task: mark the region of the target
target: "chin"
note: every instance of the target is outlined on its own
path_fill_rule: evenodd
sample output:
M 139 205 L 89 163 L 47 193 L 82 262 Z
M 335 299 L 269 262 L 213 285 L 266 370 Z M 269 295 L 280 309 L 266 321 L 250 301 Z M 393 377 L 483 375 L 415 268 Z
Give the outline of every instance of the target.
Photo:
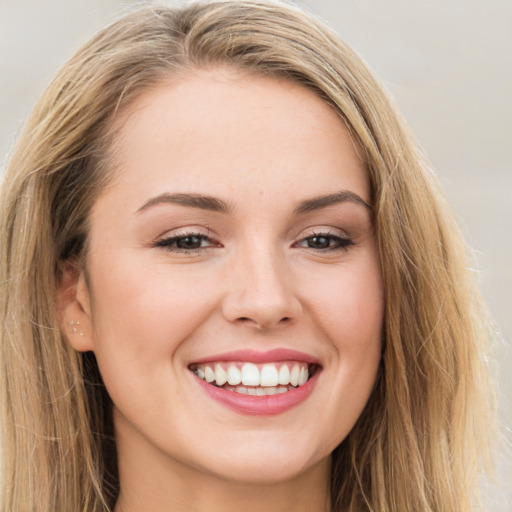
M 263 485 L 276 484 L 293 480 L 323 464 L 330 467 L 330 453 L 320 457 L 312 457 L 311 453 L 301 452 L 297 450 L 298 443 L 291 443 L 287 447 L 266 442 L 266 447 L 252 447 L 246 446 L 236 450 L 230 450 L 228 455 L 224 451 L 224 457 L 217 452 L 211 463 L 212 473 L 225 480 L 246 484 Z

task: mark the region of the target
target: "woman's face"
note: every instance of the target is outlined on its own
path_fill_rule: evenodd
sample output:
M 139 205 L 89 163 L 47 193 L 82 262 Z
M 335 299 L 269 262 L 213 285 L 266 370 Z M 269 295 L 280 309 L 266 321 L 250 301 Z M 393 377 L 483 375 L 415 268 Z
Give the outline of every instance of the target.
M 312 92 L 296 84 L 219 69 L 195 73 L 145 93 L 118 120 L 116 180 L 98 198 L 90 217 L 90 246 L 86 278 L 79 276 L 76 299 L 80 312 L 67 320 L 79 320 L 83 336 L 69 334 L 75 349 L 94 351 L 113 404 L 121 471 L 126 463 L 156 471 L 172 468 L 206 473 L 224 479 L 252 482 L 282 481 L 329 462 L 329 454 L 349 433 L 369 399 L 380 361 L 383 306 L 381 270 L 372 225 L 368 181 L 346 128 L 336 113 Z

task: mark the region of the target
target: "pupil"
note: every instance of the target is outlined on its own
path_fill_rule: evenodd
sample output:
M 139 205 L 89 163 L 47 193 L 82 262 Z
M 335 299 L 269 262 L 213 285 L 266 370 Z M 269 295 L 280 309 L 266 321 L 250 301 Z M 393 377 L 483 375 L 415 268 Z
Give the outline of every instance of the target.
M 309 246 L 312 248 L 328 248 L 329 246 L 329 240 L 327 237 L 321 236 L 316 236 L 311 238 L 309 242 Z
M 178 248 L 185 249 L 192 249 L 199 248 L 201 245 L 201 238 L 197 236 L 187 236 L 178 240 L 177 243 Z

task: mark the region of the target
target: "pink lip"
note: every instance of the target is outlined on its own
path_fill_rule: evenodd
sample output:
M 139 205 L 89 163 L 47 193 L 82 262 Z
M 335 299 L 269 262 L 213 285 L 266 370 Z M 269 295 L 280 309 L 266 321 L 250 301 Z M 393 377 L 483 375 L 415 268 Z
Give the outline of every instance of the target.
M 316 372 L 304 385 L 285 393 L 266 396 L 258 396 L 246 395 L 227 390 L 210 384 L 203 380 L 196 377 L 196 380 L 203 390 L 213 399 L 230 409 L 238 413 L 249 415 L 268 416 L 282 413 L 302 403 L 311 393 L 315 385 L 320 372 Z
M 255 396 L 238 393 L 214 386 L 196 377 L 198 383 L 208 396 L 230 409 L 241 414 L 266 416 L 280 414 L 302 403 L 311 393 L 316 383 L 320 370 L 319 368 L 312 377 L 304 385 L 284 393 L 266 396 Z M 252 350 L 240 350 L 217 354 L 194 360 L 192 364 L 203 364 L 213 362 L 243 361 L 258 364 L 283 361 L 296 361 L 311 364 L 320 365 L 319 359 L 305 353 L 289 349 L 279 348 L 263 352 Z
M 264 352 L 261 352 L 253 350 L 240 350 L 217 354 L 193 361 L 193 363 L 201 364 L 210 362 L 231 361 L 238 361 L 251 362 L 256 364 L 283 361 L 302 361 L 311 364 L 320 364 L 318 359 L 308 354 L 290 349 L 284 349 L 280 348 Z

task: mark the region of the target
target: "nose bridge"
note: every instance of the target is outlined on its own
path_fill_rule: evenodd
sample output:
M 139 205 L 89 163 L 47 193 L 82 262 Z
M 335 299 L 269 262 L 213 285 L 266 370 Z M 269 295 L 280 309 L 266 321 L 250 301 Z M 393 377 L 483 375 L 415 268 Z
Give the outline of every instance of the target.
M 238 254 L 231 263 L 231 276 L 229 289 L 224 304 L 224 314 L 228 320 L 249 323 L 261 329 L 271 328 L 283 323 L 287 323 L 297 318 L 301 310 L 300 302 L 294 291 L 294 285 L 285 256 L 274 244 L 251 244 Z

